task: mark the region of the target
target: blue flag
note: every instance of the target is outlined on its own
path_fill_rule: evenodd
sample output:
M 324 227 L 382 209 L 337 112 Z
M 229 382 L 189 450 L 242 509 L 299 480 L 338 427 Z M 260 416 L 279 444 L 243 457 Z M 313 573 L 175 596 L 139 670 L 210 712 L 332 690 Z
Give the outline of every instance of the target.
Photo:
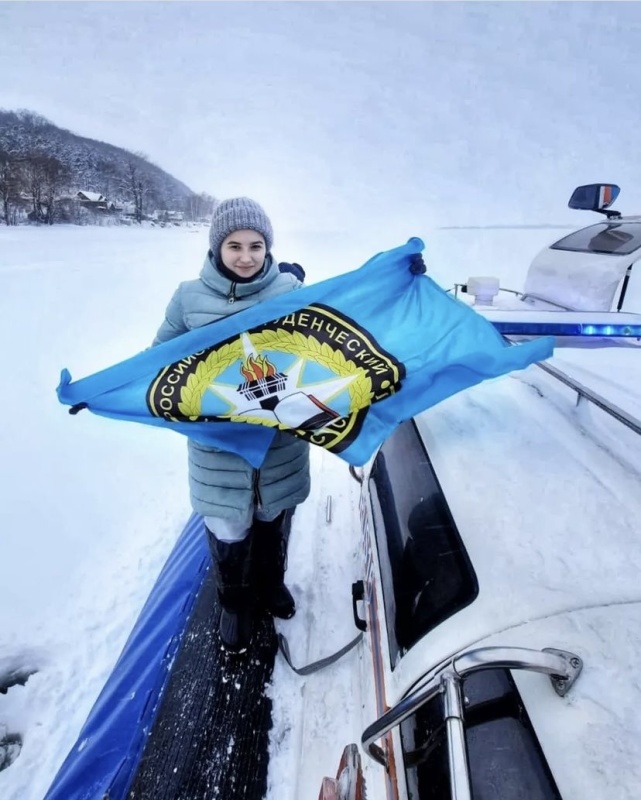
M 75 383 L 66 369 L 57 390 L 59 401 L 72 406 L 71 413 L 86 408 L 99 415 L 170 428 L 204 444 L 239 454 L 258 469 L 277 430 L 283 430 L 329 450 L 354 466 L 365 464 L 398 424 L 461 390 L 552 356 L 552 337 L 510 346 L 486 319 L 442 289 L 424 274 L 415 274 L 410 267 L 425 245 L 414 237 L 403 246 L 376 255 L 359 269 L 272 299 L 204 327 L 198 328 Z

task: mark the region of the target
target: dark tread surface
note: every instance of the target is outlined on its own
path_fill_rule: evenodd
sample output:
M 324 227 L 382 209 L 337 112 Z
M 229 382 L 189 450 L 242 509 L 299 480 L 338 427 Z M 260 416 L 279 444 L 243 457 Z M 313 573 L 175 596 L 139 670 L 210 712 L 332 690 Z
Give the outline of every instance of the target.
M 258 617 L 249 649 L 243 654 L 230 654 L 223 649 L 218 636 L 218 621 L 220 614 L 211 568 L 200 591 L 181 646 L 172 669 L 168 686 L 134 779 L 127 795 L 128 800 L 263 800 L 266 790 L 269 730 L 271 726 L 271 701 L 265 694 L 265 687 L 271 678 L 277 646 L 273 622 L 267 614 Z

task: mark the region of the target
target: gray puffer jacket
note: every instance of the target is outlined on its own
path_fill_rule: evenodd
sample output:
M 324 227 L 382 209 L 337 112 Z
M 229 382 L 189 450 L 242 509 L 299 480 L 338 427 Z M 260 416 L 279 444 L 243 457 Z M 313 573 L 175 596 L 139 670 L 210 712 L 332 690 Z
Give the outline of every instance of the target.
M 309 445 L 295 436 L 278 431 L 260 469 L 256 470 L 240 456 L 202 445 L 193 440 L 188 440 L 190 497 L 193 509 L 202 516 L 214 516 L 240 521 L 251 506 L 258 506 L 269 518 L 306 500 L 310 489 L 309 464 Z M 191 330 L 211 323 L 270 298 L 299 288 L 301 284 L 292 274 L 280 272 L 272 256 L 268 255 L 263 270 L 249 283 L 231 282 L 216 267 L 209 252 L 198 279 L 181 283 L 169 303 L 164 321 L 157 332 L 153 345 L 160 344 Z

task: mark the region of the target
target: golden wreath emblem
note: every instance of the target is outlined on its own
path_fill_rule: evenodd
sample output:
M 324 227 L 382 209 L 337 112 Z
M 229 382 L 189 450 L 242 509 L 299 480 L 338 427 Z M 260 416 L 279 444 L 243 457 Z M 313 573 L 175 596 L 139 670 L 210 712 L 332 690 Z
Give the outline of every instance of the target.
M 233 421 L 264 425 L 288 431 L 315 444 L 334 450 L 343 450 L 356 437 L 370 405 L 399 390 L 404 371 L 402 365 L 377 345 L 372 336 L 335 310 L 317 305 L 283 319 L 257 327 L 232 339 L 196 353 L 163 369 L 149 387 L 147 401 L 151 413 L 172 422 L 202 422 Z M 272 363 L 275 354 L 292 356 L 296 365 L 315 364 L 336 379 L 308 385 L 297 383 L 295 395 L 275 389 L 279 377 Z M 343 402 L 341 415 L 328 406 L 318 387 L 322 387 L 328 397 L 348 392 L 348 403 Z M 209 391 L 226 402 L 225 409 L 212 414 L 202 409 Z M 239 364 L 239 377 L 247 379 L 237 387 L 225 386 L 218 381 L 226 373 L 224 380 L 229 381 L 229 369 Z M 284 389 L 286 376 L 280 372 L 280 390 Z M 253 401 L 238 400 L 242 392 Z M 288 412 L 279 414 L 278 407 Z

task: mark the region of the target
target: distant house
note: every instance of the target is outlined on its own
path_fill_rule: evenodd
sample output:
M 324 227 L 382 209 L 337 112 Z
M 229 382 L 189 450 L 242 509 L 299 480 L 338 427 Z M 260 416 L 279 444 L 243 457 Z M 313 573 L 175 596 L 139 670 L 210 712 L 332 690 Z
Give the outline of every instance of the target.
M 99 193 L 81 190 L 77 192 L 76 197 L 82 206 L 88 208 L 101 211 L 108 211 L 108 202 L 106 197 Z
M 107 198 L 103 195 L 99 193 L 87 191 L 78 191 L 77 196 L 78 199 L 84 201 L 96 203 L 100 202 L 105 203 L 107 202 Z
M 158 210 L 158 209 L 153 212 L 152 218 L 162 222 L 168 222 L 179 223 L 184 221 L 185 215 L 183 211 L 169 210 Z

